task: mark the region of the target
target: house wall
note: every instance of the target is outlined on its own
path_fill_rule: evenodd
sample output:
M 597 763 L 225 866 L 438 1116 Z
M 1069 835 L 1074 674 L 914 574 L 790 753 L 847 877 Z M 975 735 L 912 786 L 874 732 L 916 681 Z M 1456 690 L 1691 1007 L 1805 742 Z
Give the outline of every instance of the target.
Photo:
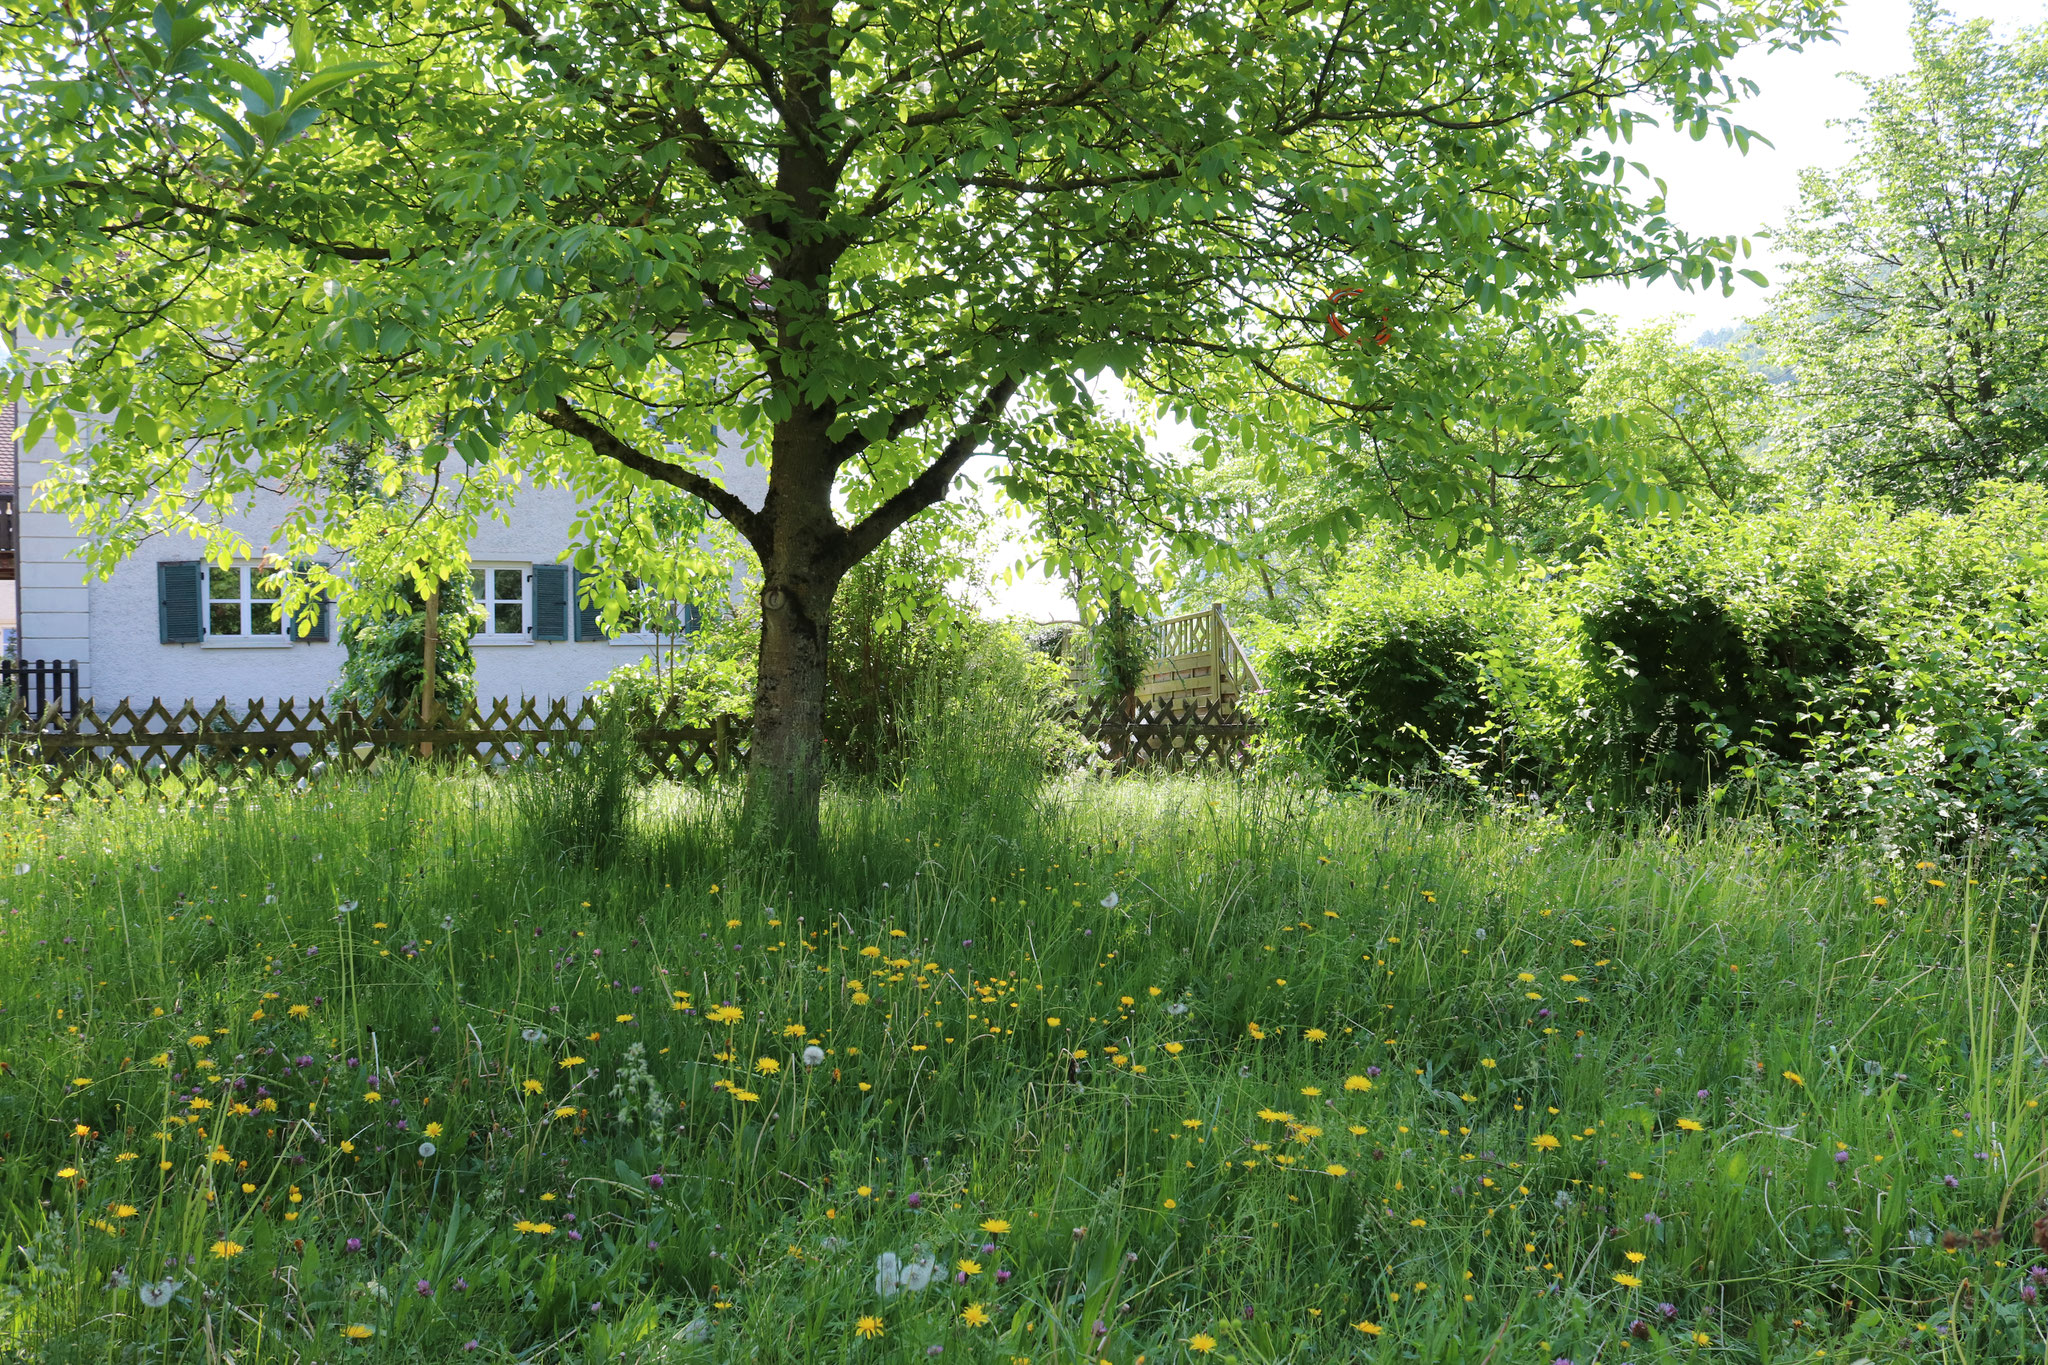
M 160 561 L 201 559 L 199 543 L 183 538 L 153 539 L 103 581 L 87 582 L 77 553 L 82 545 L 63 516 L 33 509 L 21 515 L 22 658 L 78 660 L 80 691 L 104 708 L 125 697 L 141 705 L 156 697 L 171 705 L 224 698 L 236 707 L 251 699 L 323 697 L 337 680 L 346 653 L 334 628 L 327 642 L 248 643 L 217 636 L 197 644 L 160 644 L 157 567 Z M 643 637 L 612 642 L 480 641 L 475 648 L 478 698 L 579 698 L 593 681 L 648 652 L 650 641 Z M 488 523 L 471 543 L 471 558 L 478 563 L 560 563 L 569 553 L 568 526 L 577 509 L 576 497 L 566 490 L 525 488 L 511 502 L 509 524 Z M 232 524 L 260 556 L 269 546 L 287 504 L 266 494 Z M 756 507 L 765 494 L 765 470 L 746 465 L 735 449 L 723 459 L 725 483 Z M 23 451 L 20 477 L 25 491 L 48 476 L 60 456 L 47 436 L 33 451 Z

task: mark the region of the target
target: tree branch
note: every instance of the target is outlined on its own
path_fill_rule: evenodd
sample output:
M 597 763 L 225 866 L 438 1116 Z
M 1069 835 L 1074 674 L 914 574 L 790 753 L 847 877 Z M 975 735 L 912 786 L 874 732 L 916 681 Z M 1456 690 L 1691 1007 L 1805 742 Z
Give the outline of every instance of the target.
M 655 457 L 627 442 L 559 397 L 554 407 L 537 414 L 544 424 L 588 443 L 593 451 L 645 476 L 692 494 L 710 505 L 759 549 L 765 528 L 758 514 L 736 495 L 695 470 Z
M 974 452 L 987 428 L 999 419 L 1022 382 L 1018 377 L 1005 376 L 988 390 L 933 463 L 908 484 L 849 529 L 840 544 L 841 568 L 858 563 L 912 516 L 942 500 L 952 480 Z

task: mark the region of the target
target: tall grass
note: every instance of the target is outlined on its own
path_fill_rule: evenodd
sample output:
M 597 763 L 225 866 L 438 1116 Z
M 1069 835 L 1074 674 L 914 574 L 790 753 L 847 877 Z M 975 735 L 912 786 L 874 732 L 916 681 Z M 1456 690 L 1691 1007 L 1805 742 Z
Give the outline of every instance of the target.
M 500 783 L 404 770 L 187 806 L 136 798 L 72 812 L 16 808 L 0 848 L 0 1207 L 10 1245 L 0 1343 L 33 1360 L 826 1360 L 1155 1361 L 1761 1359 L 2013 1358 L 2040 1345 L 2041 1311 L 2023 1300 L 2041 1167 L 2030 887 L 1970 884 L 1969 868 L 1888 868 L 1825 860 L 1737 822 L 1600 833 L 1415 799 L 1337 797 L 1285 784 L 1176 779 L 1044 784 L 966 718 L 887 787 L 830 793 L 817 847 L 791 852 L 745 841 L 733 792 L 640 787 L 609 862 L 581 863 Z M 877 1273 L 882 1255 L 939 1267 L 921 1290 Z

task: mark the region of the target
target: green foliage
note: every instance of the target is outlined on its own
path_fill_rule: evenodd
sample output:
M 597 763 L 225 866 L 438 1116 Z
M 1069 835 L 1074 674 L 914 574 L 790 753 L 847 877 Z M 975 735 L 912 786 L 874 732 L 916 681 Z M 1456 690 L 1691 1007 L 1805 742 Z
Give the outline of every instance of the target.
M 648 768 L 635 737 L 635 717 L 629 707 L 613 703 L 599 707 L 596 724 L 582 740 L 544 746 L 542 751 L 523 754 L 508 777 L 511 803 L 538 855 L 576 864 L 603 866 L 619 856 L 629 834 L 636 789 Z
M 1365 561 L 1332 594 L 1341 605 L 1324 624 L 1287 633 L 1269 657 L 1275 726 L 1329 776 L 1345 783 L 1448 769 L 1478 780 L 1544 792 L 1566 805 L 1626 809 L 1644 801 L 1759 801 L 1790 827 L 1862 842 L 1896 860 L 1972 843 L 2025 869 L 2048 864 L 2048 624 L 2038 586 L 2048 557 L 2048 492 L 2030 486 L 1990 485 L 1968 512 L 1895 514 L 1878 503 L 1849 503 L 1607 524 L 1594 554 L 1544 575 L 1490 576 Z
M 1287 634 L 1263 662 L 1274 694 L 1263 704 L 1280 744 L 1296 746 L 1322 771 L 1338 782 L 1383 782 L 1420 777 L 1448 757 L 1455 764 L 1494 767 L 1496 704 L 1486 681 L 1482 651 L 1506 625 L 1499 617 L 1518 600 L 1476 574 L 1455 575 L 1381 556 L 1333 589 L 1327 618 Z
M 759 643 L 759 604 L 755 581 L 743 577 L 739 590 L 718 596 L 701 609 L 696 632 L 671 637 L 646 656 L 628 663 L 592 683 L 587 694 L 607 705 L 618 705 L 639 724 L 646 725 L 665 714 L 686 724 L 704 725 L 721 716 L 747 716 L 752 707 Z
M 2000 42 L 1987 19 L 1960 24 L 1922 3 L 1913 30 L 1915 65 L 1905 76 L 1864 80 L 1866 111 L 1848 124 L 1857 154 L 1841 173 L 1806 172 L 1799 209 L 1777 238 L 1795 257 L 1761 330 L 1772 357 L 1795 370 L 1794 403 L 1781 428 L 1818 482 L 1890 494 L 1902 505 L 1967 506 L 1982 479 L 2041 480 L 2048 472 L 2048 390 L 2042 378 L 2048 350 L 2048 242 L 2038 228 L 2048 205 L 2048 29 L 2034 27 Z
M 1913 871 L 1773 840 L 1760 824 L 1712 819 L 1602 834 L 1412 799 L 1323 799 L 1286 786 L 1176 780 L 971 787 L 975 807 L 878 789 L 829 793 L 815 857 L 732 844 L 734 792 L 645 789 L 621 857 L 592 869 L 539 842 L 493 781 L 408 771 L 182 804 L 124 797 L 61 814 L 24 800 L 0 824 L 8 906 L 0 949 L 0 1120 L 12 1134 L 0 1172 L 5 1332 L 38 1362 L 266 1360 L 282 1349 L 346 1361 L 913 1362 L 1181 1361 L 1197 1332 L 1240 1361 L 1534 1360 L 1893 1359 L 1901 1339 L 1981 1360 L 2019 1360 L 2039 1341 L 2040 1309 L 2019 1302 L 2042 1130 L 2026 937 L 2039 901 L 1958 864 Z M 876 1262 L 922 1248 L 946 1268 L 926 1288 L 881 1295 Z
M 409 581 L 399 588 L 400 606 L 343 618 L 338 636 L 347 653 L 330 698 L 339 703 L 351 703 L 369 712 L 381 703 L 395 710 L 418 710 L 424 678 L 425 620 L 424 598 Z M 470 638 L 485 627 L 482 608 L 472 595 L 467 573 L 453 576 L 442 582 L 436 625 L 434 702 L 438 712 L 460 716 L 475 705 L 475 663 Z

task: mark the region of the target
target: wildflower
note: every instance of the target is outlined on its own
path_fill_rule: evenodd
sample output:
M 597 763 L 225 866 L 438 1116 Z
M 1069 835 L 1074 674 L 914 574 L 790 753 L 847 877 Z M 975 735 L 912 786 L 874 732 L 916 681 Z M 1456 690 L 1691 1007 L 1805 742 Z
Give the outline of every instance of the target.
M 630 1013 L 623 1013 L 615 1016 L 615 1023 L 622 1024 L 633 1022 L 634 1015 Z
M 1646 1254 L 1640 1251 L 1630 1250 L 1624 1253 L 1626 1258 L 1634 1265 L 1641 1265 L 1646 1259 Z
M 1344 1083 L 1344 1089 L 1348 1092 L 1362 1092 L 1372 1089 L 1372 1082 L 1363 1075 L 1352 1075 L 1347 1077 Z
M 1348 1169 L 1341 1164 L 1331 1163 L 1324 1168 L 1325 1173 L 1333 1177 L 1342 1177 L 1348 1174 Z
M 765 1075 L 774 1075 L 781 1069 L 781 1064 L 776 1058 L 762 1057 L 755 1061 L 755 1070 L 759 1073 Z
M 365 1092 L 363 1096 L 364 1103 L 375 1103 L 380 1102 L 382 1098 L 380 1092 L 373 1089 Z
M 1548 1134 L 1540 1134 L 1532 1141 L 1531 1145 L 1541 1150 L 1549 1151 L 1558 1149 L 1561 1145 L 1560 1140 L 1555 1136 Z
M 1247 1025 L 1248 1032 L 1253 1039 L 1258 1040 L 1262 1040 L 1267 1036 L 1265 1030 L 1257 1022 L 1252 1022 Z
M 119 1204 L 113 1211 L 116 1218 L 128 1218 L 136 1216 L 138 1211 L 135 1206 L 127 1204 Z
M 574 1117 L 578 1111 L 572 1106 L 563 1106 L 556 1108 L 553 1112 L 553 1116 L 558 1119 L 562 1119 Z
M 1184 1341 L 1190 1350 L 1199 1354 L 1207 1354 L 1214 1351 L 1218 1343 L 1216 1338 L 1204 1332 L 1198 1332 Z
M 429 1280 L 421 1279 L 416 1282 L 416 1293 L 421 1297 L 431 1297 L 434 1291 Z
M 961 1314 L 962 1320 L 971 1326 L 976 1327 L 986 1325 L 991 1319 L 980 1303 L 971 1303 Z
M 78 1174 L 77 1168 L 68 1166 L 57 1170 L 57 1177 L 61 1179 L 68 1179 L 76 1177 Z
M 352 1341 L 367 1340 L 375 1335 L 375 1328 L 362 1324 L 350 1324 L 343 1329 L 343 1335 Z
M 1619 1272 L 1611 1276 L 1614 1282 L 1630 1289 L 1639 1288 L 1642 1283 L 1641 1278 L 1626 1272 Z
M 1352 1325 L 1358 1330 L 1367 1335 L 1376 1337 L 1382 1334 L 1384 1328 L 1368 1320 L 1362 1320 Z
M 1284 1111 L 1278 1111 L 1270 1109 L 1261 1109 L 1258 1114 L 1259 1118 L 1268 1122 L 1289 1123 L 1293 1121 L 1293 1115 Z
M 418 1154 L 421 1159 L 427 1159 L 433 1157 L 437 1151 L 436 1145 L 432 1141 L 419 1143 Z
M 1681 1130 L 1687 1132 L 1704 1132 L 1704 1126 L 1699 1121 L 1689 1118 L 1680 1118 L 1675 1125 Z
M 1491 1070 L 1497 1068 L 1497 1062 L 1491 1057 L 1481 1058 L 1480 1064 L 1483 1068 Z
M 1804 1084 L 1803 1079 L 1798 1073 L 1790 1070 L 1786 1070 L 1781 1072 L 1782 1077 L 1796 1085 L 1803 1087 Z
M 145 1282 L 138 1288 L 138 1295 L 146 1307 L 159 1308 L 169 1303 L 180 1287 L 180 1282 L 171 1278 L 156 1283 Z
M 1104 909 L 1113 909 L 1117 907 L 1119 903 L 1119 897 L 1117 892 L 1113 891 L 1108 895 L 1099 902 Z
M 1058 1027 L 1061 1023 L 1061 1018 L 1058 1016 L 1047 1016 L 1046 1021 L 1047 1026 Z
M 1163 1049 L 1170 1055 L 1177 1056 L 1184 1050 L 1184 1044 L 1177 1042 L 1169 1042 L 1163 1045 Z
M 1309 1028 L 1303 1036 L 1309 1041 L 1318 1042 L 1326 1040 L 1328 1036 L 1327 1032 L 1320 1028 Z
M 224 1239 L 217 1241 L 211 1245 L 210 1250 L 217 1258 L 227 1259 L 239 1254 L 245 1249 L 241 1244 Z
M 580 1056 L 575 1056 L 571 1056 L 563 1059 L 558 1064 L 560 1068 L 566 1069 L 585 1064 L 585 1059 Z
M 444 1126 L 438 1122 L 429 1122 L 424 1129 L 425 1136 L 429 1138 L 439 1138 L 444 1131 Z
M 990 1218 L 979 1224 L 982 1230 L 993 1235 L 1000 1235 L 1010 1231 L 1011 1225 L 1007 1220 L 999 1218 Z
M 863 1315 L 856 1321 L 855 1334 L 862 1339 L 873 1339 L 881 1337 L 885 1330 L 885 1324 L 879 1316 Z
M 823 1049 L 815 1045 L 805 1047 L 801 1055 L 803 1063 L 808 1067 L 814 1067 L 822 1063 L 825 1055 Z
M 956 1269 L 963 1274 L 970 1276 L 981 1274 L 982 1268 L 980 1263 L 970 1259 L 963 1259 L 956 1263 Z

